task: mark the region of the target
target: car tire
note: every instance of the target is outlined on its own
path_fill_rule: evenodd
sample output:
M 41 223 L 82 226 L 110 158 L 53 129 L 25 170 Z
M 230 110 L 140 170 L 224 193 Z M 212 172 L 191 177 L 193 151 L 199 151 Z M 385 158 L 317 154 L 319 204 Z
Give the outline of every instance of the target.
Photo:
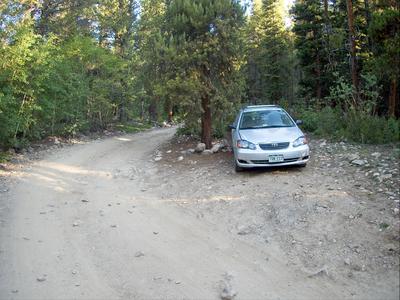
M 236 159 L 234 163 L 235 167 L 235 172 L 242 172 L 244 168 L 241 167 L 237 164 Z

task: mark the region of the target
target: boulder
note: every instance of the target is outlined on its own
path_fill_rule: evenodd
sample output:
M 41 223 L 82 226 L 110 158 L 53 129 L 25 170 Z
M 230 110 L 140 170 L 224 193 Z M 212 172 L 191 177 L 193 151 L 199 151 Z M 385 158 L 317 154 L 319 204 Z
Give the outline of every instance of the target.
M 212 150 L 207 150 L 209 149 L 205 150 L 201 153 L 204 155 L 209 155 L 213 154 Z
M 222 144 L 218 143 L 216 143 L 216 144 L 212 146 L 211 151 L 214 153 L 216 153 L 220 151 L 224 146 Z
M 358 159 L 354 159 L 356 160 L 352 160 L 351 163 L 352 165 L 361 166 L 365 165 L 367 162 L 366 160 Z
M 200 153 L 201 153 L 206 149 L 206 145 L 203 143 L 198 143 L 195 149 L 195 152 Z

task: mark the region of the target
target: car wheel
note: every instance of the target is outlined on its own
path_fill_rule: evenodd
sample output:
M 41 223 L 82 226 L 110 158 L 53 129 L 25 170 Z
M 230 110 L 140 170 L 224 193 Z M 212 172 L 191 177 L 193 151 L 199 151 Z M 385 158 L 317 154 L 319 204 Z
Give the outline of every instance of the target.
M 235 159 L 234 165 L 235 163 L 235 171 L 238 172 L 242 172 L 244 168 L 240 167 L 237 163 Z

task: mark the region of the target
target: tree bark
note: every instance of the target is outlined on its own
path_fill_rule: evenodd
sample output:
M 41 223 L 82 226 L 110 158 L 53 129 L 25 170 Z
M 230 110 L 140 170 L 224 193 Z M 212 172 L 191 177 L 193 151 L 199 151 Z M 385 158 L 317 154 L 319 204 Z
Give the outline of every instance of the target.
M 329 15 L 329 5 L 328 0 L 324 0 L 324 15 L 326 32 L 326 36 L 327 54 L 328 60 L 330 65 L 332 65 L 331 58 L 330 41 L 331 25 Z
M 371 16 L 369 4 L 369 0 L 364 0 L 365 15 L 366 21 L 366 25 L 367 29 L 369 28 L 371 21 Z M 370 36 L 368 34 L 367 36 L 368 43 L 369 49 L 371 52 L 373 47 L 372 43 L 372 40 Z
M 389 99 L 388 108 L 388 112 L 389 116 L 394 117 L 396 117 L 397 98 L 398 97 L 397 92 L 397 80 L 396 78 L 392 78 L 390 85 Z
M 351 74 L 352 82 L 354 89 L 354 105 L 357 106 L 359 97 L 358 90 L 359 92 L 358 72 L 357 68 L 356 53 L 356 49 L 354 24 L 354 20 L 353 7 L 352 0 L 346 0 L 347 6 L 349 34 L 350 46 L 351 68 Z
M 315 69 L 316 77 L 316 96 L 318 100 L 321 100 L 322 96 L 321 79 L 321 70 L 320 55 L 319 50 L 317 50 L 316 63 Z
M 201 106 L 202 106 L 201 125 L 201 141 L 206 145 L 206 149 L 210 149 L 212 146 L 212 121 L 210 103 L 210 99 L 208 94 L 207 94 L 202 97 Z
M 156 122 L 158 118 L 157 107 L 157 100 L 153 98 L 151 101 L 149 106 L 148 109 L 150 120 L 151 121 Z

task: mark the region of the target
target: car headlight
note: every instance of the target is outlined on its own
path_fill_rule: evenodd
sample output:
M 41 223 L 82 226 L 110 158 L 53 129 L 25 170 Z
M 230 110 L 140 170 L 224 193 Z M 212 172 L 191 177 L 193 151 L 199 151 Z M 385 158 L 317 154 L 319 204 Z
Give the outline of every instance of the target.
M 293 147 L 297 147 L 303 145 L 308 144 L 308 142 L 305 136 L 302 136 L 300 137 L 293 142 Z
M 248 141 L 244 140 L 238 140 L 237 143 L 237 147 L 240 148 L 245 149 L 256 150 L 256 145 Z

